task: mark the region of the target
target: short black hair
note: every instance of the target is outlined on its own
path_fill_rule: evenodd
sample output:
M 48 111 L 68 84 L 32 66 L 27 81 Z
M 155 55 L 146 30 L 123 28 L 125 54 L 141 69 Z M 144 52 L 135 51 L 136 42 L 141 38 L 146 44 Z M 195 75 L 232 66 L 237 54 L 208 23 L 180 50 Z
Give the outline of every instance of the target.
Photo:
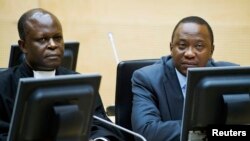
M 27 11 L 19 18 L 17 28 L 18 28 L 19 38 L 22 40 L 24 40 L 26 35 L 26 31 L 25 31 L 27 24 L 26 26 L 26 21 L 36 12 L 40 12 L 45 14 L 49 14 L 55 17 L 53 14 L 48 11 L 41 8 L 34 8 L 36 9 L 32 9 Z
M 211 40 L 211 44 L 213 45 L 214 41 L 214 37 L 212 29 L 208 23 L 203 18 L 196 16 L 188 16 L 190 17 L 186 17 L 182 19 L 181 19 L 175 27 L 172 34 L 172 40 L 173 42 L 173 38 L 177 28 L 178 28 L 180 24 L 185 23 L 196 23 L 201 25 L 205 25 L 207 28 L 209 32 Z

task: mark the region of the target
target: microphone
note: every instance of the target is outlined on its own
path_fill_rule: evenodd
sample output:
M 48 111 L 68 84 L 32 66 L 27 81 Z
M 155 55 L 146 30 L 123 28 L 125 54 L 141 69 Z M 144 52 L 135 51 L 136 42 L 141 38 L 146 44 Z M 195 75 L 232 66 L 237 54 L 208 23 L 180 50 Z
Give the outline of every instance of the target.
M 112 32 L 109 32 L 108 34 L 110 42 L 111 42 L 112 49 L 114 54 L 115 59 L 117 64 L 119 64 L 120 61 L 119 60 L 117 52 L 115 45 L 113 36 Z
M 94 115 L 93 114 L 93 118 L 98 120 L 104 123 L 119 129 L 127 133 L 131 134 L 136 137 L 141 139 L 143 141 L 147 141 L 143 136 L 137 133 L 132 131 L 120 126 L 115 124 L 111 122 L 98 117 Z M 109 39 L 111 43 L 112 48 L 117 65 L 118 64 L 119 64 L 120 61 L 119 60 L 117 52 L 115 45 L 113 36 L 112 32 L 109 32 L 108 35 Z
M 115 124 L 109 121 L 103 119 L 97 116 L 93 115 L 93 118 L 102 122 L 109 125 L 119 129 L 123 131 L 133 135 L 138 138 L 139 138 L 143 141 L 147 141 L 143 136 L 139 134 L 125 128 Z

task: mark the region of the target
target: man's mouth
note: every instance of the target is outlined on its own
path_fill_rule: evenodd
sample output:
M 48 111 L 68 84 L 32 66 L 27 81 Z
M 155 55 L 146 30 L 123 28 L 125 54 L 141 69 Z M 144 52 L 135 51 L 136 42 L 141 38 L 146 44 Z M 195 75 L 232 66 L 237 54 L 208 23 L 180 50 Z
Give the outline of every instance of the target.
M 60 58 L 60 55 L 54 54 L 49 54 L 51 55 L 47 55 L 46 58 L 52 59 L 56 59 Z
M 188 62 L 184 62 L 186 63 L 182 63 L 182 66 L 186 68 L 197 67 L 197 64 L 196 63 Z

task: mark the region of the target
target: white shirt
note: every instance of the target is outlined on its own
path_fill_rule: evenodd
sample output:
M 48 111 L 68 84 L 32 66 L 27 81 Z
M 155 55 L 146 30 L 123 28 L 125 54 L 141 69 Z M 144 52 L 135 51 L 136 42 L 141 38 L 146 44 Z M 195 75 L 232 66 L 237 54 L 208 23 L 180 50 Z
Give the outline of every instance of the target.
M 177 69 L 175 69 L 177 74 L 178 79 L 181 87 L 184 98 L 185 98 L 186 92 L 186 91 L 187 77 L 186 77 L 180 73 Z
M 50 78 L 55 77 L 55 73 L 56 71 L 55 70 L 51 71 L 34 71 L 33 69 L 34 77 L 35 78 Z

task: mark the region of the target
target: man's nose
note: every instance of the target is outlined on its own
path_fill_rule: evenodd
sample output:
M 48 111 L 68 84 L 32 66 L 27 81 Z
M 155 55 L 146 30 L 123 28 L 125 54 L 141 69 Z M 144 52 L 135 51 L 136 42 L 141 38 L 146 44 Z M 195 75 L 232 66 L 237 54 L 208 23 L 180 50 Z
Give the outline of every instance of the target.
M 185 52 L 185 56 L 190 57 L 194 57 L 195 56 L 195 52 L 193 47 L 188 47 Z
M 48 44 L 49 42 L 48 47 L 53 48 L 57 47 L 56 46 L 56 44 L 54 40 L 52 39 L 54 38 L 50 38 Z

